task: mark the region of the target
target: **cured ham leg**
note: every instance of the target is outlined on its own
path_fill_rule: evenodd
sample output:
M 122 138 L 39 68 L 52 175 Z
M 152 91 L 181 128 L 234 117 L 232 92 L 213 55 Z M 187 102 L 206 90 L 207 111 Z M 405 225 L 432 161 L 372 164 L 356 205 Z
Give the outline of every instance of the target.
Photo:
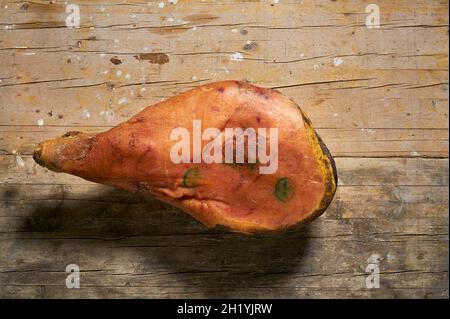
M 236 81 L 224 81 L 201 86 L 146 108 L 127 121 L 105 132 L 95 134 L 70 131 L 61 137 L 41 142 L 34 152 L 35 161 L 51 170 L 76 175 L 88 180 L 152 196 L 180 208 L 210 228 L 221 224 L 233 231 L 245 233 L 282 230 L 301 225 L 317 217 L 328 207 L 336 191 L 337 177 L 333 159 L 326 147 L 315 132 L 309 119 L 294 102 L 279 92 Z M 244 132 L 243 140 L 231 134 Z

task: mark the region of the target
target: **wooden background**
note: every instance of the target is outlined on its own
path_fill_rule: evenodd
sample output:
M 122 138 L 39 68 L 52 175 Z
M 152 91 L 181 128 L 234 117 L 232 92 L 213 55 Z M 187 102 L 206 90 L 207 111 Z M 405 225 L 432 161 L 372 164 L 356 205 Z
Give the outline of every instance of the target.
M 448 132 L 449 94 L 448 71 L 448 1 L 374 1 L 381 9 L 381 28 L 365 27 L 367 1 L 224 1 L 147 1 L 139 0 L 69 1 L 80 5 L 81 28 L 66 28 L 65 1 L 1 1 L 0 13 L 0 298 L 105 297 L 183 298 L 198 297 L 277 297 L 449 298 Z M 279 89 L 303 107 L 335 157 L 340 180 L 337 195 L 325 214 L 301 231 L 274 236 L 248 236 L 207 229 L 187 215 L 153 199 L 139 197 L 67 175 L 50 172 L 33 164 L 30 144 L 71 130 L 98 130 L 114 126 L 146 106 L 203 83 L 224 79 L 247 80 L 257 85 Z M 73 262 L 81 268 L 81 289 L 65 288 L 65 267 Z M 366 266 L 375 262 L 380 268 L 380 289 L 366 289 Z M 14 156 L 14 150 L 19 150 L 21 157 Z

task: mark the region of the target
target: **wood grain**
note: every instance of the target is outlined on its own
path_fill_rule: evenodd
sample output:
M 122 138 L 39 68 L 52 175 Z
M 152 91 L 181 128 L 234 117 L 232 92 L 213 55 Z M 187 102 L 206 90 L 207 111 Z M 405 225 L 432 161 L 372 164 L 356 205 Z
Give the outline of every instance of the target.
M 356 0 L 340 1 L 177 1 L 176 5 L 165 1 L 77 1 L 81 12 L 81 28 L 67 29 L 64 1 L 0 1 L 0 295 L 5 298 L 174 298 L 211 297 L 361 298 L 448 298 L 448 228 L 449 222 L 448 197 L 448 112 L 448 1 L 377 1 L 381 14 L 381 28 L 369 30 L 365 24 L 365 2 Z M 339 178 L 338 194 L 324 215 L 300 231 L 273 235 L 246 236 L 208 229 L 180 211 L 154 199 L 137 196 L 35 166 L 31 157 L 32 143 L 73 130 L 105 130 L 127 119 L 144 107 L 198 85 L 225 79 L 243 80 L 282 91 L 304 109 L 336 159 Z M 366 265 L 376 256 L 380 271 L 380 289 L 366 288 Z M 73 262 L 81 268 L 81 289 L 65 288 L 65 267 Z M 243 59 L 231 59 L 238 51 Z

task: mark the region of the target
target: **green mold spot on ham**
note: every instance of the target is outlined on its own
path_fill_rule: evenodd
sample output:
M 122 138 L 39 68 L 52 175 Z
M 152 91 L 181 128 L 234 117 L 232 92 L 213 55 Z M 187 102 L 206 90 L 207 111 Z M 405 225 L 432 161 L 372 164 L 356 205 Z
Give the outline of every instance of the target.
M 287 177 L 281 177 L 276 183 L 274 189 L 274 194 L 277 199 L 282 202 L 286 202 L 293 197 L 293 188 Z
M 190 188 L 195 187 L 197 182 L 200 175 L 200 172 L 198 167 L 192 167 L 194 168 L 189 168 L 185 173 L 183 177 L 183 186 L 187 188 Z

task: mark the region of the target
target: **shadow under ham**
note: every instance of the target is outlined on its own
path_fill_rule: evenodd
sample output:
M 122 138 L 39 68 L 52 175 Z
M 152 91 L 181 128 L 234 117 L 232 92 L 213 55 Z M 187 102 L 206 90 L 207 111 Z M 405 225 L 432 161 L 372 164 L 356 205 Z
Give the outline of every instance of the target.
M 157 285 L 161 287 L 161 297 L 164 297 L 164 291 L 171 290 L 163 287 L 180 287 L 179 291 L 190 291 L 189 296 L 198 298 L 205 297 L 219 298 L 260 296 L 258 288 L 278 287 L 301 269 L 302 258 L 308 246 L 308 225 L 298 231 L 269 234 L 260 234 L 252 236 L 229 232 L 220 228 L 208 229 L 183 212 L 150 197 L 145 197 L 99 185 L 98 191 L 83 195 L 78 195 L 78 199 L 65 195 L 60 200 L 38 201 L 31 215 L 24 218 L 20 229 L 22 236 L 32 240 L 45 238 L 48 244 L 59 241 L 58 247 L 41 267 L 50 269 L 61 268 L 61 272 L 68 263 L 78 263 L 82 273 L 84 268 L 99 271 L 81 275 L 83 285 L 102 285 L 102 277 L 106 285 L 114 286 L 111 291 L 114 296 L 126 297 L 126 288 Z M 248 296 L 248 290 L 254 288 L 255 293 Z M 267 294 L 267 289 L 264 296 L 276 298 Z M 83 255 L 88 257 L 77 261 Z M 123 285 L 123 291 L 117 287 Z M 72 256 L 69 250 L 74 250 Z M 239 291 L 245 289 L 247 293 Z

